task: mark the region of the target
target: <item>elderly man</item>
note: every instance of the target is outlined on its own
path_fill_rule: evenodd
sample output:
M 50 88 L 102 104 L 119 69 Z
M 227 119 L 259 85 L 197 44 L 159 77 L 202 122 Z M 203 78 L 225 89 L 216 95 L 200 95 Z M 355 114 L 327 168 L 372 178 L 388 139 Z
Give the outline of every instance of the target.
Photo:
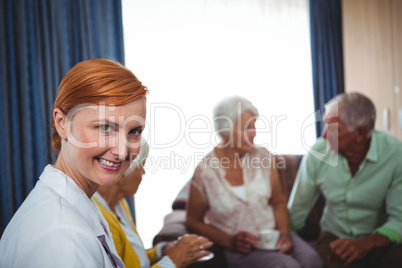
M 322 136 L 313 146 L 301 163 L 288 205 L 291 212 L 291 223 L 293 229 L 298 230 L 302 228 L 306 217 L 321 192 L 327 201 L 321 221 L 321 234 L 317 242 L 317 250 L 328 267 L 402 267 L 402 247 L 401 243 L 402 229 L 402 142 L 384 133 L 374 130 L 376 114 L 374 105 L 370 99 L 358 93 L 346 93 L 336 97 L 327 104 L 324 118 L 325 126 Z

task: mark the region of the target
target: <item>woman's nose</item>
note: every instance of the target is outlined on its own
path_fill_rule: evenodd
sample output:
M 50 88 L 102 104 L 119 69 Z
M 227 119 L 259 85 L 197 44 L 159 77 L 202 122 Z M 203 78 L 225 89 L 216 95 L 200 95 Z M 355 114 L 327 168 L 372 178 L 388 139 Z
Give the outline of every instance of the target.
M 325 125 L 321 135 L 324 139 L 327 139 L 327 136 L 328 128 L 326 123 Z
M 126 137 L 122 137 L 122 135 L 120 135 L 116 137 L 114 146 L 111 148 L 111 152 L 116 156 L 117 156 L 119 160 L 126 160 L 126 159 L 128 155 L 128 150 L 127 141 Z

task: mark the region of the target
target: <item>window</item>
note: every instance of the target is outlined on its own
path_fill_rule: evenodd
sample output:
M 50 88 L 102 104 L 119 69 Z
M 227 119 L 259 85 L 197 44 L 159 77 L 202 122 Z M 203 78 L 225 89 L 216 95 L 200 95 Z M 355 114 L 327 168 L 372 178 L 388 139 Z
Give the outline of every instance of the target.
M 306 120 L 314 113 L 311 67 L 308 0 L 254 0 L 249 1 L 233 0 L 139 0 L 133 1 L 123 0 L 123 12 L 126 64 L 149 89 L 147 119 L 149 123 L 145 132 L 151 147 L 150 155 L 145 167 L 146 172 L 136 197 L 136 214 L 138 229 L 146 247 L 150 247 L 153 238 L 163 225 L 163 217 L 171 211 L 171 204 L 181 188 L 191 177 L 196 165 L 204 155 L 212 149 L 216 141 L 213 135 L 212 111 L 217 102 L 228 96 L 239 95 L 248 98 L 258 109 L 262 119 L 257 122 L 258 133 L 255 142 L 278 154 L 289 153 L 299 154 L 306 153 L 304 144 L 314 144 L 316 135 L 314 124 L 307 125 Z

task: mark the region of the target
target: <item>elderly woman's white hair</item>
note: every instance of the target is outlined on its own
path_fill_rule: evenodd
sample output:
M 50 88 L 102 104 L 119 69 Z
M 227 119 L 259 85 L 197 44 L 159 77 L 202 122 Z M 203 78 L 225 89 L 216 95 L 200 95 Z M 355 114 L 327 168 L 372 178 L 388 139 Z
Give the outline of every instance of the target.
M 131 164 L 129 168 L 124 172 L 123 176 L 126 176 L 133 172 L 134 170 L 142 165 L 143 165 L 144 160 L 147 159 L 149 152 L 149 146 L 146 140 L 142 138 L 141 141 L 141 146 L 140 150 L 138 154 Z
M 220 136 L 229 135 L 239 117 L 246 112 L 252 112 L 257 118 L 259 115 L 257 108 L 248 100 L 242 97 L 238 96 L 233 96 L 228 98 L 227 98 L 218 103 L 213 112 L 214 124 L 215 129 Z

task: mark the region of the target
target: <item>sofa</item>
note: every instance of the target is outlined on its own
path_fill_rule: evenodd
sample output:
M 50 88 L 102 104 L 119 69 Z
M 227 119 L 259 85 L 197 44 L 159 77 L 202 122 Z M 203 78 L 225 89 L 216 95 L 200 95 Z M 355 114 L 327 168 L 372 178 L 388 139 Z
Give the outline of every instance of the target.
M 176 239 L 180 236 L 188 233 L 185 226 L 186 209 L 186 203 L 188 196 L 190 185 L 190 181 L 188 181 L 178 194 L 172 205 L 172 212 L 165 216 L 164 220 L 164 224 L 162 228 L 154 238 L 153 243 L 154 245 L 162 241 L 171 241 Z M 287 198 L 289 198 L 297 172 L 299 166 L 303 155 L 275 155 L 276 162 L 278 169 L 279 175 L 283 190 Z M 305 227 L 297 233 L 312 245 L 318 237 L 320 232 L 320 227 L 319 223 L 325 203 L 324 197 L 320 196 L 306 220 Z M 221 246 L 214 245 L 210 250 L 216 255 L 212 260 L 193 264 L 190 268 L 216 268 L 225 268 L 225 262 Z

